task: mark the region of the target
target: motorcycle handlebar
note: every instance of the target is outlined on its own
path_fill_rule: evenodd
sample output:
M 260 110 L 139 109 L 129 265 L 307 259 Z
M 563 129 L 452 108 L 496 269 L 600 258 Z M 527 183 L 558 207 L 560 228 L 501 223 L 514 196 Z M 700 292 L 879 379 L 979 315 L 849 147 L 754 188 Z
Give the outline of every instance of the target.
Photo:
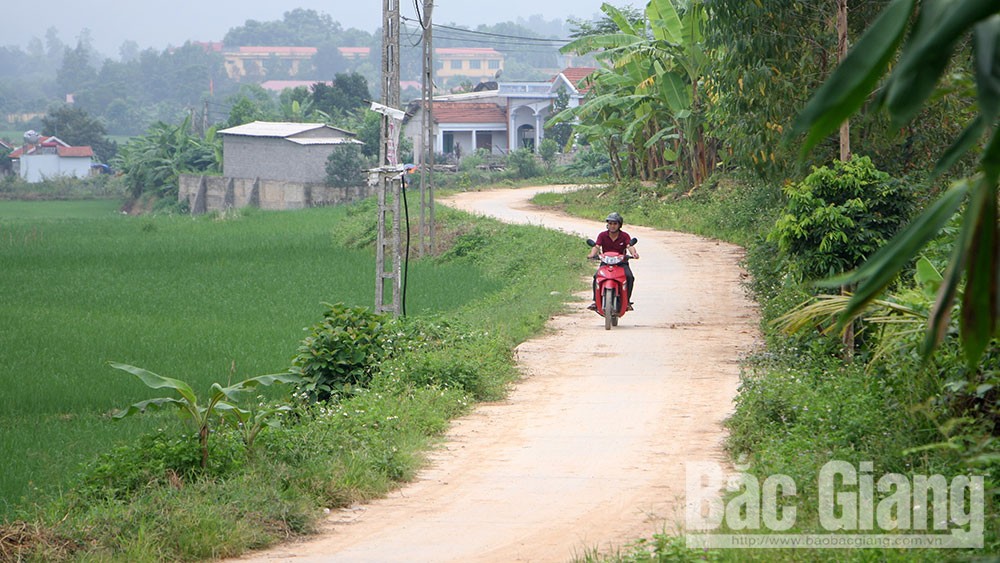
M 588 256 L 588 260 L 599 261 L 601 257 L 600 253 L 597 255 L 592 257 Z M 628 260 L 639 259 L 639 257 L 632 257 L 626 254 L 624 257 L 626 261 Z

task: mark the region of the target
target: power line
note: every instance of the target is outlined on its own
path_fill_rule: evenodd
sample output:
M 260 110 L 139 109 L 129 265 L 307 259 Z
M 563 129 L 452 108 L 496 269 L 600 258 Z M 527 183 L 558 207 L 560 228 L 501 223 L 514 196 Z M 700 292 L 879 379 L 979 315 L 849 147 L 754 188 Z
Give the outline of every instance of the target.
M 491 37 L 495 37 L 523 41 L 528 41 L 557 44 L 564 44 L 569 43 L 573 39 L 555 39 L 532 37 L 520 36 L 470 30 L 456 27 L 439 24 L 432 24 L 434 31 L 443 29 L 460 32 L 472 35 Z M 420 26 L 420 21 L 401 16 L 401 19 L 411 22 L 417 22 Z

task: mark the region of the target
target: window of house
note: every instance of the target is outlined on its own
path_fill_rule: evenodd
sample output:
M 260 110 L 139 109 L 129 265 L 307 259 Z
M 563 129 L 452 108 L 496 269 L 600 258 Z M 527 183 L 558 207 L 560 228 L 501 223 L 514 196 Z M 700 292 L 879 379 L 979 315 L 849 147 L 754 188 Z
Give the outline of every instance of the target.
M 500 68 L 500 61 L 495 59 L 493 60 L 489 60 L 488 63 L 488 68 L 492 70 L 495 70 Z
M 454 70 L 458 70 L 462 69 L 462 61 L 460 60 L 454 60 L 450 61 L 450 68 Z
M 477 151 L 483 149 L 488 152 L 492 152 L 492 133 L 488 132 L 476 132 L 476 145 Z
M 444 62 L 442 61 L 436 61 L 435 64 L 435 69 L 438 70 L 442 70 L 444 67 Z
M 442 152 L 446 154 L 452 154 L 454 151 L 454 137 L 453 133 L 442 133 L 442 139 L 443 143 Z
M 470 60 L 469 63 L 469 67 L 470 69 L 474 69 L 476 70 L 481 68 L 481 61 L 479 60 Z

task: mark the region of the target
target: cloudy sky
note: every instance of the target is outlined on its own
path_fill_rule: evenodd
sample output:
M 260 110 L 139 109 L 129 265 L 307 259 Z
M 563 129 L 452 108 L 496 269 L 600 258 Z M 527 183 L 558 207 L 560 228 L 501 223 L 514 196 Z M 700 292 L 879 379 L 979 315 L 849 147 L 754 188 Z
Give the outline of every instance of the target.
M 378 0 L 295 0 L 291 2 L 272 0 L 48 0 L 41 3 L 10 3 L 0 19 L 0 45 L 14 45 L 24 48 L 33 36 L 43 40 L 49 27 L 56 27 L 60 40 L 74 47 L 83 29 L 89 29 L 95 47 L 103 53 L 116 57 L 123 41 L 135 40 L 141 49 L 152 47 L 158 50 L 170 45 L 181 45 L 188 40 L 206 41 L 221 40 L 227 31 L 251 19 L 260 21 L 281 20 L 283 13 L 296 8 L 312 9 L 329 15 L 345 28 L 356 28 L 371 32 L 381 25 L 382 2 Z M 600 13 L 600 7 L 604 0 L 436 0 L 433 14 L 434 22 L 440 24 L 457 24 L 472 27 L 540 15 L 546 20 L 574 18 L 587 20 Z M 401 15 L 412 18 L 415 14 L 413 0 L 400 0 Z M 610 0 L 614 6 L 637 6 L 645 4 L 644 0 Z

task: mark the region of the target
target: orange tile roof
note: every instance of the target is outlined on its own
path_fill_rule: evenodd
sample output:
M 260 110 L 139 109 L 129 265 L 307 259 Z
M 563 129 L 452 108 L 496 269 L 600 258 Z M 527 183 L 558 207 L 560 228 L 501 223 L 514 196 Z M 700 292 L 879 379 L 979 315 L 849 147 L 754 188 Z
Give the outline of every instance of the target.
M 338 47 L 337 49 L 341 54 L 345 55 L 366 56 L 370 56 L 370 47 Z
M 63 157 L 93 157 L 94 154 L 91 146 L 76 146 L 66 147 L 60 146 L 56 148 L 58 156 Z
M 442 55 L 446 55 L 459 56 L 463 55 L 472 56 L 493 55 L 500 56 L 501 54 L 493 48 L 434 48 L 435 54 Z
M 492 103 L 456 102 L 439 102 L 433 103 L 433 117 L 435 122 L 440 123 L 506 123 L 507 117 L 505 108 Z
M 581 85 L 580 82 L 593 73 L 597 69 L 590 67 L 569 67 L 560 72 L 562 75 L 576 87 L 581 93 L 585 93 L 591 88 L 587 85 Z
M 32 145 L 23 145 L 14 149 L 7 157 L 14 159 L 20 158 L 24 154 L 33 154 L 39 147 L 56 148 L 58 155 L 62 157 L 93 157 L 94 153 L 90 146 L 80 146 L 74 147 L 70 146 L 60 139 L 54 136 L 40 136 L 38 144 Z
M 293 55 L 310 56 L 315 55 L 317 51 L 317 47 L 281 46 L 240 46 L 237 51 L 242 54 L 288 56 Z

